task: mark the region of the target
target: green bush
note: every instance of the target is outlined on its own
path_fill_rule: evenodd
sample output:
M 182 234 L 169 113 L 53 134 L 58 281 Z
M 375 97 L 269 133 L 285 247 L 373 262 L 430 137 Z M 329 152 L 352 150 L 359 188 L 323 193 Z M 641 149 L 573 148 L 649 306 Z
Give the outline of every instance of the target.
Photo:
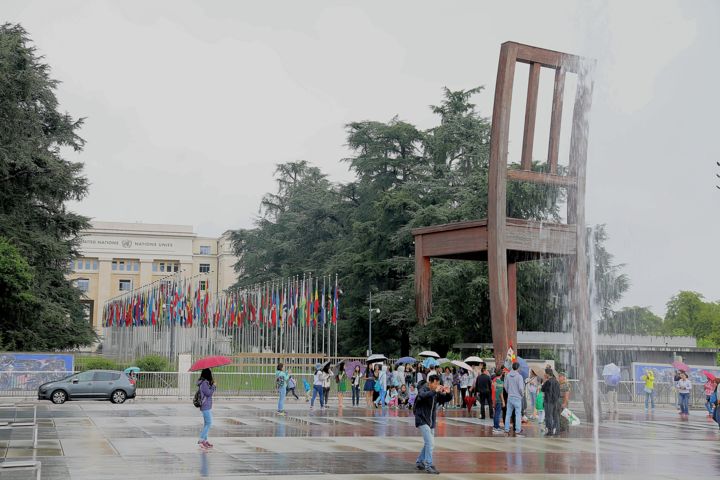
M 173 370 L 168 359 L 164 357 L 156 355 L 149 355 L 144 357 L 137 361 L 136 366 L 142 370 L 140 371 L 153 372 L 164 372 L 173 371 Z
M 75 357 L 75 370 L 78 371 L 95 370 L 97 369 L 102 370 L 121 370 L 123 369 L 119 364 L 112 360 L 102 357 Z

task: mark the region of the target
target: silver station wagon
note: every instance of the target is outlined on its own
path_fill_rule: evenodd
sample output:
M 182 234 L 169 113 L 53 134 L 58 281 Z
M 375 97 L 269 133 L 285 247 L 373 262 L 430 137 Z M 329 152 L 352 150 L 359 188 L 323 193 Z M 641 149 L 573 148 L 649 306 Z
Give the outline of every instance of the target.
M 126 399 L 135 397 L 136 391 L 135 386 L 124 372 L 104 370 L 91 370 L 78 373 L 61 380 L 45 383 L 38 387 L 38 400 L 50 400 L 56 404 L 61 404 L 68 400 L 97 399 L 109 400 L 117 404 L 123 403 Z

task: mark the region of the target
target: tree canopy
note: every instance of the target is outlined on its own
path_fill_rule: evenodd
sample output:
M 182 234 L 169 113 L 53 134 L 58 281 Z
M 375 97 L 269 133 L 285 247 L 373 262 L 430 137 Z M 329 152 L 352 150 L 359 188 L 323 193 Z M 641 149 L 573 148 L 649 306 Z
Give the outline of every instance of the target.
M 339 273 L 343 292 L 339 342 L 342 353 L 364 354 L 368 330 L 368 295 L 373 292 L 373 304 L 382 310 L 373 320 L 373 349 L 388 354 L 409 354 L 412 349 L 427 347 L 444 353 L 457 341 L 486 341 L 490 339 L 487 267 L 485 263 L 433 260 L 433 312 L 426 326 L 418 326 L 414 311 L 414 248 L 411 228 L 487 217 L 487 203 L 490 121 L 479 114 L 471 100 L 482 88 L 452 91 L 446 88 L 441 103 L 430 107 L 439 124 L 425 131 L 397 117 L 387 122 L 360 121 L 347 124 L 347 144 L 352 154 L 345 159 L 356 180 L 343 184 L 332 184 L 320 170 L 303 161 L 278 165 L 276 172 L 277 192 L 265 196 L 255 228 L 233 232 L 234 247 L 239 258 L 240 286 L 309 270 L 318 273 Z M 568 266 L 561 259 L 521 263 L 518 269 L 519 329 L 565 330 L 569 328 L 565 281 Z M 564 195 L 563 188 L 510 181 L 507 192 L 509 217 L 559 222 Z M 604 247 L 605 231 L 600 226 L 590 238 L 596 248 L 596 282 L 605 288 L 601 301 L 603 311 L 608 313 L 627 287 L 627 280 Z
M 76 253 L 78 231 L 88 227 L 87 219 L 67 210 L 66 203 L 70 200 L 79 200 L 86 195 L 88 184 L 82 173 L 82 164 L 65 160 L 62 155 L 62 148 L 82 149 L 84 142 L 77 134 L 82 122 L 60 111 L 55 92 L 58 82 L 51 77 L 49 68 L 37 53 L 24 29 L 20 25 L 5 24 L 0 27 L 0 116 L 3 120 L 0 130 L 0 249 L 4 258 L 0 274 L 0 285 L 3 305 L 7 307 L 0 317 L 0 348 L 22 350 L 64 349 L 92 343 L 94 336 L 91 327 L 85 319 L 79 292 L 65 277 L 68 263 Z

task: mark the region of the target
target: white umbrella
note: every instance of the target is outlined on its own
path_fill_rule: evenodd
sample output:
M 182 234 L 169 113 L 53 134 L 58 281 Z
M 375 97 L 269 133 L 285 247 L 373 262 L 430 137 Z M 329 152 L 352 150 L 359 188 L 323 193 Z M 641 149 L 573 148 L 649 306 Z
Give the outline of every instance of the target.
M 374 354 L 372 355 L 371 355 L 367 358 L 366 363 L 373 363 L 385 361 L 388 360 L 386 356 L 382 354 Z
M 424 357 L 431 357 L 437 359 L 441 358 L 440 357 L 436 352 L 432 351 L 424 351 L 420 353 L 419 356 Z
M 483 359 L 479 358 L 481 357 L 474 356 L 470 356 L 466 358 L 464 362 L 468 364 L 475 364 L 479 365 L 479 364 L 483 363 Z
M 455 365 L 468 371 L 468 372 L 472 372 L 472 368 L 468 363 L 461 361 L 457 360 L 453 360 L 451 363 L 454 365 Z
M 613 363 L 612 363 L 605 365 L 602 372 L 602 376 L 609 376 L 620 375 L 621 370 L 618 366 Z

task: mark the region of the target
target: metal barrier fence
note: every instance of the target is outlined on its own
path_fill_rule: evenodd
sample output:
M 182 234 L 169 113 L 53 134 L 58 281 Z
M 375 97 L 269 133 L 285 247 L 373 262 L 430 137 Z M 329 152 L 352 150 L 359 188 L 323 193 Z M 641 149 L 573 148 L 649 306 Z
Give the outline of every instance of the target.
M 187 397 L 194 394 L 199 373 L 157 372 L 139 372 L 136 385 L 138 397 Z M 251 396 L 270 396 L 276 394 L 275 373 L 266 371 L 252 372 L 214 372 L 214 377 L 217 388 L 217 395 L 242 397 Z M 47 382 L 59 380 L 73 374 L 73 372 L 5 371 L 0 373 L 0 397 L 34 397 L 40 385 Z M 645 400 L 644 382 L 623 381 L 618 386 L 618 402 L 625 404 L 643 405 Z M 661 406 L 676 405 L 678 397 L 674 384 L 655 382 L 654 395 L 656 405 Z M 693 384 L 689 404 L 694 407 L 704 407 L 706 400 L 703 384 Z M 305 381 L 311 389 L 313 377 L 310 373 L 292 373 L 296 383 L 296 393 L 300 396 L 306 392 Z M 576 380 L 570 380 L 571 388 L 571 401 L 580 401 L 583 393 L 580 382 Z M 603 404 L 607 404 L 606 396 L 608 388 L 604 382 L 600 382 L 598 391 L 600 400 Z M 336 385 L 332 382 L 332 392 L 336 392 Z

